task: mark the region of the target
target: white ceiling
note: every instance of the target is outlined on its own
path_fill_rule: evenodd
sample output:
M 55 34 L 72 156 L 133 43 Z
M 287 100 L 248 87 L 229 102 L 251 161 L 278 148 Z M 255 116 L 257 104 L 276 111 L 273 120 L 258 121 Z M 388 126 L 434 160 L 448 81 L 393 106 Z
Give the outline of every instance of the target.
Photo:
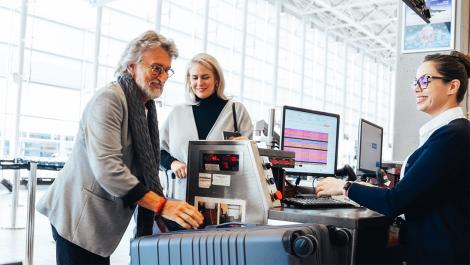
M 393 67 L 396 59 L 397 25 L 398 8 L 402 0 L 267 0 L 273 3 L 277 1 L 281 1 L 283 11 L 288 12 L 298 17 L 309 21 L 319 28 L 328 30 L 328 33 L 338 37 L 354 47 L 369 55 L 376 60 Z M 99 6 L 115 0 L 88 0 L 92 5 Z
M 309 20 L 317 27 L 328 30 L 329 34 L 332 34 L 346 41 L 351 45 L 365 52 L 377 60 L 393 66 L 396 58 L 397 27 L 398 8 L 401 0 L 293 0 L 284 0 L 282 3 L 283 10 L 294 14 L 299 17 Z

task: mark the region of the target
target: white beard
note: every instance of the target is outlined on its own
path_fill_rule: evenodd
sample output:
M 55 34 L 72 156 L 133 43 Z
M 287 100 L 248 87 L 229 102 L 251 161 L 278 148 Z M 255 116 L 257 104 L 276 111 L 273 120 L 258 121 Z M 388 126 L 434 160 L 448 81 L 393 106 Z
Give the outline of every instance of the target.
M 142 91 L 149 100 L 152 100 L 157 98 L 160 97 L 163 91 L 163 86 L 159 80 L 153 80 L 146 86 L 142 88 L 141 87 Z M 153 83 L 157 83 L 158 89 L 153 89 L 149 86 Z

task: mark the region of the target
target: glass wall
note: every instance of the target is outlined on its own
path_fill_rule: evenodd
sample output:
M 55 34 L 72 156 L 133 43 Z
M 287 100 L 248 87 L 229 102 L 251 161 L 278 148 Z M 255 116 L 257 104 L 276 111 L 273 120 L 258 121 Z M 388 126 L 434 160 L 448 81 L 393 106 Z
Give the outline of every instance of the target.
M 384 127 L 384 159 L 391 159 L 393 133 L 392 122 L 393 106 L 394 70 L 354 48 L 334 32 L 328 32 L 309 21 L 278 10 L 270 0 L 159 0 L 116 0 L 99 7 L 82 0 L 44 0 L 28 1 L 26 20 L 21 19 L 21 0 L 0 1 L 0 4 L 0 49 L 0 155 L 2 159 L 18 156 L 29 158 L 66 158 L 70 153 L 82 110 L 96 89 L 113 80 L 115 66 L 128 41 L 146 30 L 156 29 L 176 42 L 180 57 L 172 62 L 176 73 L 167 83 L 159 105 L 159 118 L 162 122 L 174 105 L 185 103 L 184 77 L 188 60 L 198 52 L 207 52 L 215 56 L 223 67 L 226 83 L 226 94 L 246 106 L 254 122 L 261 119 L 267 120 L 269 107 L 277 108 L 278 128 L 282 105 L 289 105 L 341 114 L 339 164 L 351 163 L 354 158 L 359 118 L 365 118 Z M 26 26 L 24 49 L 20 49 L 21 25 Z M 19 150 L 15 153 L 15 135 L 19 138 Z M 22 70 L 19 59 L 21 53 L 24 57 Z M 16 103 L 20 104 L 18 120 Z

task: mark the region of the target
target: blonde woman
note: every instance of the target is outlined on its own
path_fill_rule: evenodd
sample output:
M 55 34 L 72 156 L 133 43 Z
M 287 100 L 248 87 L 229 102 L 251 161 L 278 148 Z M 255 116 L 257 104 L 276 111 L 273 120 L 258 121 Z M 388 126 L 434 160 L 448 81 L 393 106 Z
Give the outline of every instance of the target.
M 206 53 L 200 53 L 193 57 L 190 61 L 187 68 L 185 80 L 186 91 L 189 103 L 175 107 L 163 125 L 160 132 L 161 138 L 161 164 L 163 168 L 173 171 L 177 177 L 176 181 L 174 197 L 185 200 L 188 151 L 189 140 L 224 140 L 223 131 L 238 131 L 242 138 L 248 139 L 252 137 L 253 128 L 251 119 L 246 109 L 241 103 L 230 100 L 224 94 L 225 82 L 222 70 L 216 59 L 212 56 Z M 236 116 L 236 123 L 235 125 L 233 117 L 234 111 Z

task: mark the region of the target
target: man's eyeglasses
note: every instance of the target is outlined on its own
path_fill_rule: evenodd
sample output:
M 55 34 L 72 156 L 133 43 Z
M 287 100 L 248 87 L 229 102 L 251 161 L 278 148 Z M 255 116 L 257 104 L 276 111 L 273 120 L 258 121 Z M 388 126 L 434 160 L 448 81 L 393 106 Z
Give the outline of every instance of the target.
M 424 75 L 423 75 L 417 79 L 414 80 L 411 87 L 414 91 L 417 85 L 418 85 L 421 90 L 427 89 L 428 86 L 432 79 L 440 79 L 445 81 L 449 81 L 449 79 L 444 77 L 431 76 L 426 74 Z
M 162 66 L 158 64 L 149 65 L 141 64 L 144 66 L 148 68 L 157 76 L 159 76 L 165 72 L 168 76 L 168 78 L 172 76 L 174 74 L 174 70 L 170 68 L 166 69 L 162 67 Z

